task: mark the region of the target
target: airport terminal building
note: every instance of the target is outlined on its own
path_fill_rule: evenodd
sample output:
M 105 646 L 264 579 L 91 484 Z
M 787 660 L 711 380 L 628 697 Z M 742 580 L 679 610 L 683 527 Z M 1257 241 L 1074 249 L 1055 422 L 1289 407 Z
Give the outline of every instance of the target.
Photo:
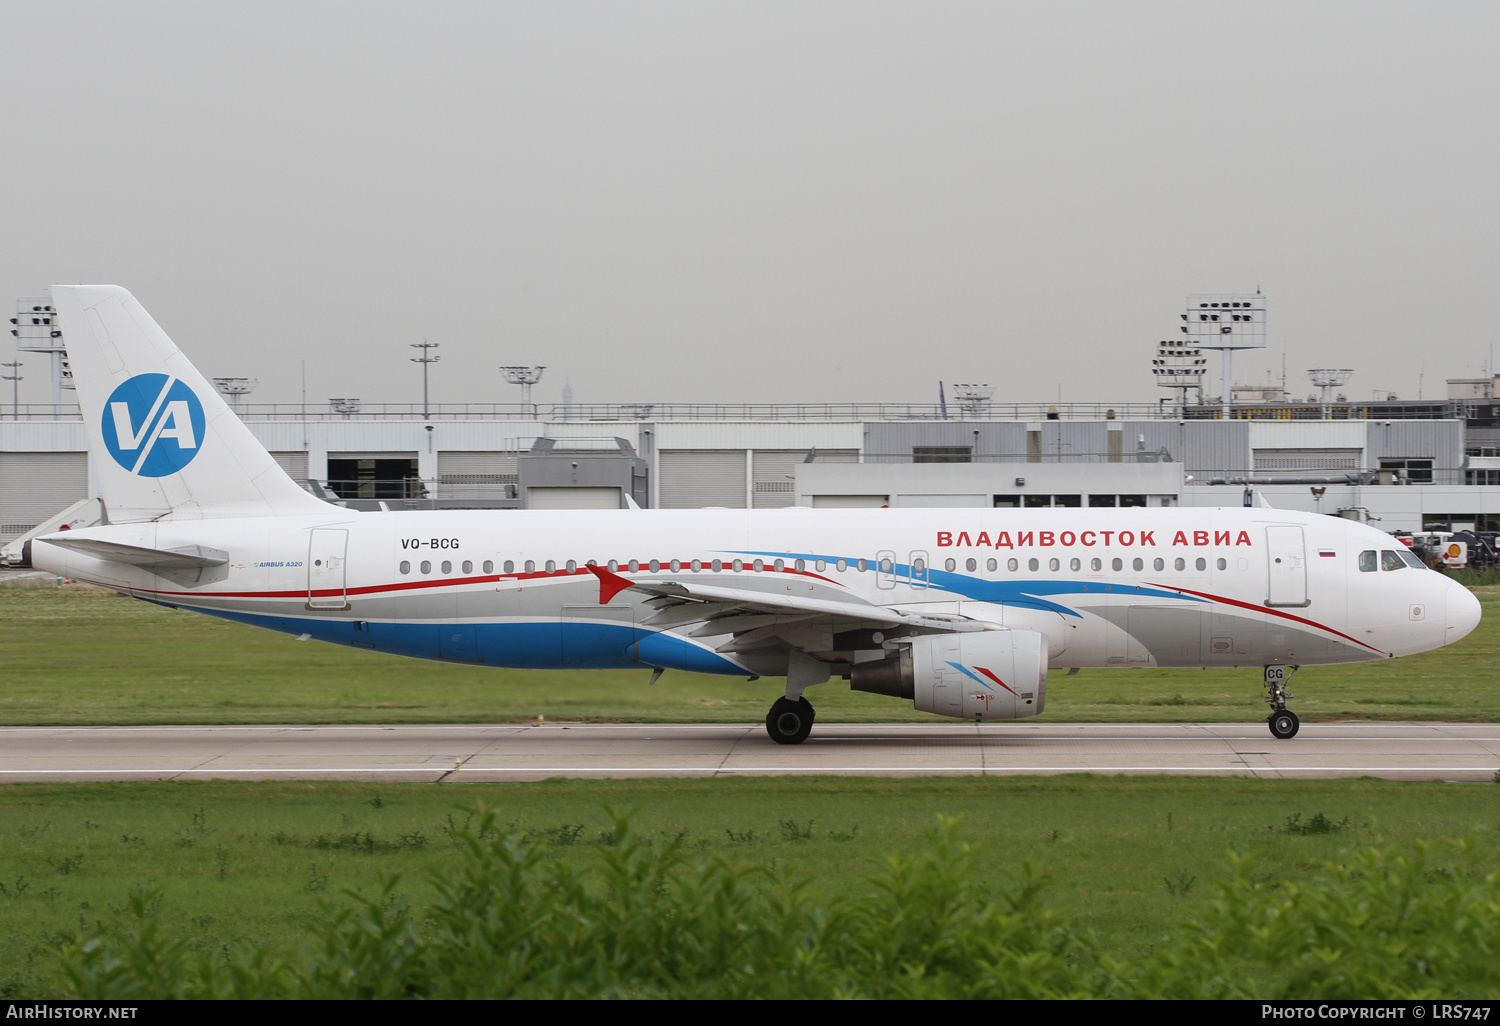
M 1500 379 L 1450 381 L 1448 399 L 1423 402 L 1316 403 L 1235 402 L 1227 419 L 1218 405 L 1117 404 L 1008 405 L 971 402 L 954 411 L 938 405 L 457 405 L 336 407 L 239 405 L 242 418 L 288 473 L 315 493 L 354 508 L 622 508 L 630 500 L 645 508 L 727 508 L 930 506 L 1239 506 L 1256 502 L 1365 520 L 1387 531 L 1494 529 L 1500 524 Z M 83 425 L 77 410 L 22 406 L 0 424 L 0 543 L 11 542 L 94 492 Z

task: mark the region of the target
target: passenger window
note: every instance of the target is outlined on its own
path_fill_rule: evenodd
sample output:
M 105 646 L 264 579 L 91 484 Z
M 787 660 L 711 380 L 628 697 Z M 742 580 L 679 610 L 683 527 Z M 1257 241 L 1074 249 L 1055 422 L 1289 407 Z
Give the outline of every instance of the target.
M 482 567 L 482 572 L 486 574 L 492 573 L 494 569 L 494 564 L 492 560 L 485 560 Z
M 526 560 L 524 566 L 524 572 L 529 573 L 535 572 L 536 565 L 534 560 Z
M 717 559 L 711 560 L 711 570 L 714 572 L 720 572 L 723 568 L 722 560 Z
M 755 559 L 752 564 L 754 572 L 761 572 L 764 568 L 764 562 L 760 559 Z
M 993 572 L 997 570 L 998 564 L 997 559 L 991 558 L 987 560 L 986 566 L 988 571 Z
M 1186 568 L 1186 562 L 1184 558 L 1179 557 L 1174 560 L 1174 569 L 1177 571 L 1184 571 Z
M 1060 561 L 1056 558 L 1049 559 L 1049 570 L 1055 572 L 1060 569 Z
M 572 573 L 576 571 L 577 567 L 576 561 L 571 559 L 566 562 L 566 572 Z
M 977 561 L 973 558 L 968 558 L 965 563 L 965 568 L 967 572 L 973 572 L 977 570 Z
M 1090 561 L 1090 567 L 1092 571 L 1101 571 L 1103 566 L 1102 559 L 1095 557 Z
M 1144 568 L 1144 560 L 1138 557 L 1133 559 L 1132 564 L 1133 571 L 1142 571 Z
M 814 569 L 819 572 L 823 572 L 826 568 L 826 561 L 820 558 L 815 561 L 814 565 Z
M 926 567 L 925 561 L 921 558 L 914 560 L 912 567 L 912 572 L 916 575 L 920 575 L 925 571 Z
M 506 560 L 503 565 L 503 572 L 508 575 L 514 573 L 514 561 L 510 560 Z
M 1114 571 L 1121 571 L 1123 568 L 1123 560 L 1118 557 L 1112 559 L 1111 566 Z
M 866 572 L 868 569 L 868 561 L 862 558 L 857 561 L 857 570 L 860 572 Z
M 805 560 L 800 558 L 794 560 L 794 567 L 796 571 L 800 572 L 805 570 Z
M 399 565 L 399 572 L 404 575 L 409 574 L 411 570 L 411 565 L 410 561 L 401 561 Z
M 1205 571 L 1207 568 L 1207 563 L 1206 559 L 1202 557 L 1198 557 L 1195 562 L 1195 566 L 1198 571 Z
M 472 573 L 473 567 L 472 561 L 465 560 L 462 564 L 462 571 L 464 574 L 468 574 Z
M 1007 567 L 1008 571 L 1014 572 L 1018 570 L 1019 566 L 1019 561 L 1015 558 L 1010 558 L 1007 562 Z
M 432 565 L 430 561 L 422 561 L 420 565 L 420 572 L 425 575 L 431 573 L 431 567 Z
M 1377 569 L 1377 554 L 1375 550 L 1366 550 L 1359 553 L 1358 564 L 1360 572 L 1375 572 Z
M 1217 559 L 1216 565 L 1218 570 L 1222 571 L 1227 569 L 1227 560 L 1222 557 Z
M 441 565 L 441 572 L 446 575 L 452 573 L 452 562 L 444 560 Z
M 949 558 L 945 560 L 944 566 L 945 570 L 951 572 L 956 569 L 956 560 Z
M 1038 559 L 1034 558 L 1028 559 L 1028 569 L 1031 571 L 1037 571 L 1040 565 Z
M 1075 557 L 1070 560 L 1070 569 L 1075 572 L 1081 570 L 1081 559 Z
M 1403 569 L 1407 567 L 1399 554 L 1393 550 L 1382 550 L 1381 555 L 1382 569 L 1388 571 Z
M 773 562 L 774 571 L 779 573 L 785 571 L 785 562 L 779 558 Z
M 701 571 L 703 565 L 701 560 L 693 559 L 690 564 L 690 567 L 693 572 L 697 572 Z
M 1153 569 L 1157 571 L 1162 571 L 1165 567 L 1164 558 L 1158 557 L 1153 560 Z

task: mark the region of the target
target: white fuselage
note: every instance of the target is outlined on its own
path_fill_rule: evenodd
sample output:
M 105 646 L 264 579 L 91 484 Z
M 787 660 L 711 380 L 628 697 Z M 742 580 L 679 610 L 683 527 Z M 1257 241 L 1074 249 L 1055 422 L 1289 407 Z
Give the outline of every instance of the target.
M 1468 590 L 1433 571 L 1383 562 L 1381 553 L 1403 548 L 1385 533 L 1344 519 L 1268 509 L 983 509 L 351 512 L 330 507 L 329 513 L 155 522 L 92 528 L 73 535 L 160 550 L 199 545 L 228 553 L 226 566 L 181 571 L 147 570 L 37 540 L 32 551 L 35 566 L 154 601 L 330 642 L 410 656 L 516 667 L 656 667 L 738 675 L 787 672 L 728 646 L 697 624 L 665 630 L 648 624 L 647 596 L 631 589 L 609 595 L 586 564 L 608 567 L 630 582 L 689 581 L 812 599 L 834 599 L 958 616 L 1044 633 L 1052 667 L 1305 665 L 1387 658 L 1436 648 L 1464 637 L 1479 621 L 1479 605 Z M 854 663 L 876 640 L 859 632 L 835 637 L 821 658 Z M 1361 553 L 1374 552 L 1374 570 L 1361 569 Z

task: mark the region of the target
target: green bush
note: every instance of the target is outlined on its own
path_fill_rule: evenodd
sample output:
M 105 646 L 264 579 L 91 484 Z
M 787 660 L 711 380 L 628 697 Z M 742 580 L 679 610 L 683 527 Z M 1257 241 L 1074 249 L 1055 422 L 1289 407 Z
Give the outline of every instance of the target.
M 956 821 L 941 819 L 920 855 L 890 857 L 854 897 L 828 902 L 772 869 L 737 869 L 720 860 L 690 863 L 679 840 L 646 840 L 621 819 L 595 843 L 599 866 L 588 873 L 544 856 L 544 849 L 482 812 L 473 831 L 454 831 L 463 857 L 433 880 L 436 896 L 428 908 L 412 908 L 400 895 L 398 877 L 382 878 L 377 893 L 329 916 L 305 950 L 292 957 L 255 949 L 235 959 L 202 956 L 161 931 L 156 894 L 135 892 L 127 915 L 73 935 L 60 946 L 68 990 L 77 998 L 657 998 L 1209 997 L 1493 997 L 1500 979 L 1495 923 L 1500 917 L 1500 881 L 1467 869 L 1436 871 L 1423 844 L 1401 855 L 1366 853 L 1304 885 L 1275 885 L 1241 861 L 1211 906 L 1156 950 L 1131 965 L 1111 961 L 1069 915 L 1041 905 L 1042 882 L 1028 868 L 998 887 L 978 877 Z M 1476 863 L 1473 845 L 1459 850 L 1464 867 Z

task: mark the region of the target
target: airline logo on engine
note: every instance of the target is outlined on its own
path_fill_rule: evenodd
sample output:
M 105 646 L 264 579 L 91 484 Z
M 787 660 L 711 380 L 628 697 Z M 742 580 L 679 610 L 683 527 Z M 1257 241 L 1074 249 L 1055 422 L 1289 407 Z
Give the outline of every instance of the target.
M 107 449 L 117 463 L 131 473 L 144 477 L 161 477 L 180 471 L 198 454 L 205 427 L 205 414 L 200 400 L 186 384 L 175 377 L 159 373 L 146 373 L 132 377 L 118 386 L 105 403 L 101 418 L 101 433 Z

